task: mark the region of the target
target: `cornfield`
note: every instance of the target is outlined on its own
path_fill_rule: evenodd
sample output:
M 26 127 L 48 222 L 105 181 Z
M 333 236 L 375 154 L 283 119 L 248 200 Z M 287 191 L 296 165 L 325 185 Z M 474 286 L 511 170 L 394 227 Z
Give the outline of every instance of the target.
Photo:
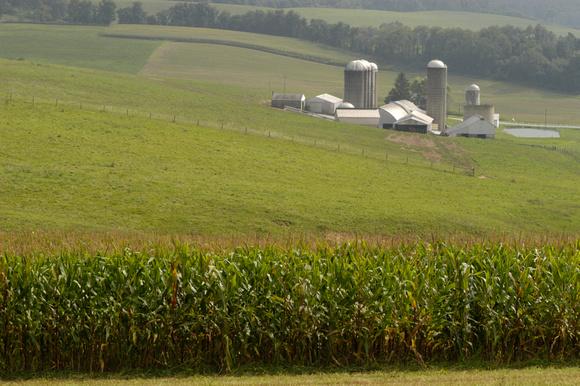
M 105 253 L 69 252 L 47 255 L 3 255 L 0 260 L 0 371 L 5 374 L 22 371 L 68 370 L 77 371 L 111 371 L 123 369 L 190 368 L 226 372 L 244 365 L 282 365 L 339 366 L 476 359 L 496 363 L 533 359 L 558 360 L 577 359 L 580 352 L 578 324 L 580 317 L 580 242 L 538 248 L 495 245 L 454 246 L 441 243 L 386 247 L 354 245 L 307 247 L 248 247 L 219 252 L 197 249 L 186 245 L 143 251 L 128 250 Z

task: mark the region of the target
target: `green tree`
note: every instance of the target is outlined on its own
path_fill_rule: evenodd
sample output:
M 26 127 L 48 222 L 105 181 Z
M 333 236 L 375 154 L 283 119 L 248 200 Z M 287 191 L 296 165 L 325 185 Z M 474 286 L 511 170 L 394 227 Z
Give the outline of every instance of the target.
M 124 24 L 145 24 L 147 20 L 147 15 L 143 8 L 142 3 L 137 1 L 133 3 L 130 7 L 119 9 L 117 13 L 118 17 L 119 23 Z
M 426 78 L 415 78 L 412 82 L 410 86 L 410 99 L 408 99 L 422 109 L 426 109 Z
M 402 100 L 410 100 L 411 96 L 410 84 L 405 74 L 402 72 L 397 76 L 394 87 L 389 93 L 385 99 L 385 103 L 389 103 L 393 101 Z
M 97 7 L 96 16 L 96 20 L 95 20 L 97 24 L 105 25 L 109 25 L 115 20 L 116 14 L 116 4 L 111 0 L 101 0 Z

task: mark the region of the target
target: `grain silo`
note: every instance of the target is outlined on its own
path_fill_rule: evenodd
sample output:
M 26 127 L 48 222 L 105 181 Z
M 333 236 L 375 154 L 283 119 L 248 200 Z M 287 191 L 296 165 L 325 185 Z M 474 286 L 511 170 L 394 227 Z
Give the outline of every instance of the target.
M 365 94 L 365 76 L 366 66 L 360 60 L 355 60 L 348 63 L 345 69 L 344 76 L 344 101 L 350 102 L 352 104 L 357 108 L 361 108 L 364 106 Z
M 465 92 L 465 99 L 466 105 L 480 105 L 481 103 L 481 93 L 480 88 L 477 84 L 473 84 L 468 87 L 467 88 Z
M 434 122 L 437 126 L 439 131 L 444 132 L 446 128 L 447 116 L 447 66 L 441 60 L 433 60 L 427 64 L 427 83 L 426 87 L 427 101 L 427 114 L 434 118 Z
M 370 73 L 371 78 L 370 103 L 368 108 L 375 109 L 378 107 L 377 100 L 377 83 L 378 67 L 376 63 L 370 63 L 371 69 L 371 75 Z
M 365 109 L 376 108 L 376 73 L 378 67 L 365 60 L 354 60 L 347 64 L 344 75 L 344 100 L 353 104 L 357 109 Z
M 358 60 L 363 64 L 365 68 L 364 73 L 364 94 L 363 103 L 360 107 L 366 109 L 369 104 L 370 100 L 370 96 L 369 95 L 371 87 L 371 69 L 370 62 L 367 61 L 363 59 Z

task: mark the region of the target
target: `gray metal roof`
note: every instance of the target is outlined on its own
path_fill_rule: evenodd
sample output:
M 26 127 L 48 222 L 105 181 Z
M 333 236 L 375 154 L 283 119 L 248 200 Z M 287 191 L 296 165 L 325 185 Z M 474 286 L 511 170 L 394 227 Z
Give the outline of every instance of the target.
M 332 95 L 325 93 L 326 94 L 321 94 L 315 97 L 309 99 L 308 101 L 313 101 L 317 100 L 336 104 L 341 103 L 344 101 L 342 99 Z
M 478 115 L 474 115 L 461 123 L 446 130 L 446 135 L 453 136 L 465 134 L 474 135 L 480 135 L 495 136 L 495 126 L 491 123 L 485 120 L 482 116 Z
M 305 98 L 304 94 L 283 93 L 273 93 L 272 96 L 272 100 L 293 101 L 303 101 L 306 99 Z
M 378 110 L 370 109 L 336 109 L 336 117 L 353 118 L 374 118 L 378 119 L 380 116 Z
M 431 117 L 421 112 L 417 111 L 412 111 L 411 113 L 397 121 L 396 123 L 399 124 L 404 124 L 405 122 L 412 121 L 418 122 L 427 125 L 432 124 L 434 119 Z

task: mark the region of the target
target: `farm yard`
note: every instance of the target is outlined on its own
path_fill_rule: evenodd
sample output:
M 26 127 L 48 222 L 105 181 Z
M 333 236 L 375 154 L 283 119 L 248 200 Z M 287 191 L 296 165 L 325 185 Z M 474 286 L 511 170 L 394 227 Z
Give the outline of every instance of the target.
M 17 384 L 356 384 L 578 384 L 580 289 L 580 129 L 558 128 L 559 138 L 518 138 L 498 130 L 495 140 L 430 136 L 341 123 L 270 108 L 271 92 L 343 93 L 343 66 L 357 54 L 297 39 L 212 29 L 141 25 L 83 26 L 0 24 L 0 352 L 0 380 Z M 458 112 L 466 85 L 477 82 L 506 120 L 580 124 L 580 96 L 487 79 L 450 75 L 450 112 Z M 369 26 L 400 17 L 386 11 L 296 9 L 305 16 Z M 462 28 L 467 15 L 429 12 L 405 15 L 407 23 L 452 23 Z M 402 68 L 379 64 L 378 85 L 381 103 Z M 502 22 L 518 25 L 517 18 L 487 14 L 473 28 Z M 144 1 L 144 7 L 153 13 L 174 2 Z M 249 7 L 219 4 L 233 13 Z M 411 78 L 425 75 L 415 70 L 407 72 Z

